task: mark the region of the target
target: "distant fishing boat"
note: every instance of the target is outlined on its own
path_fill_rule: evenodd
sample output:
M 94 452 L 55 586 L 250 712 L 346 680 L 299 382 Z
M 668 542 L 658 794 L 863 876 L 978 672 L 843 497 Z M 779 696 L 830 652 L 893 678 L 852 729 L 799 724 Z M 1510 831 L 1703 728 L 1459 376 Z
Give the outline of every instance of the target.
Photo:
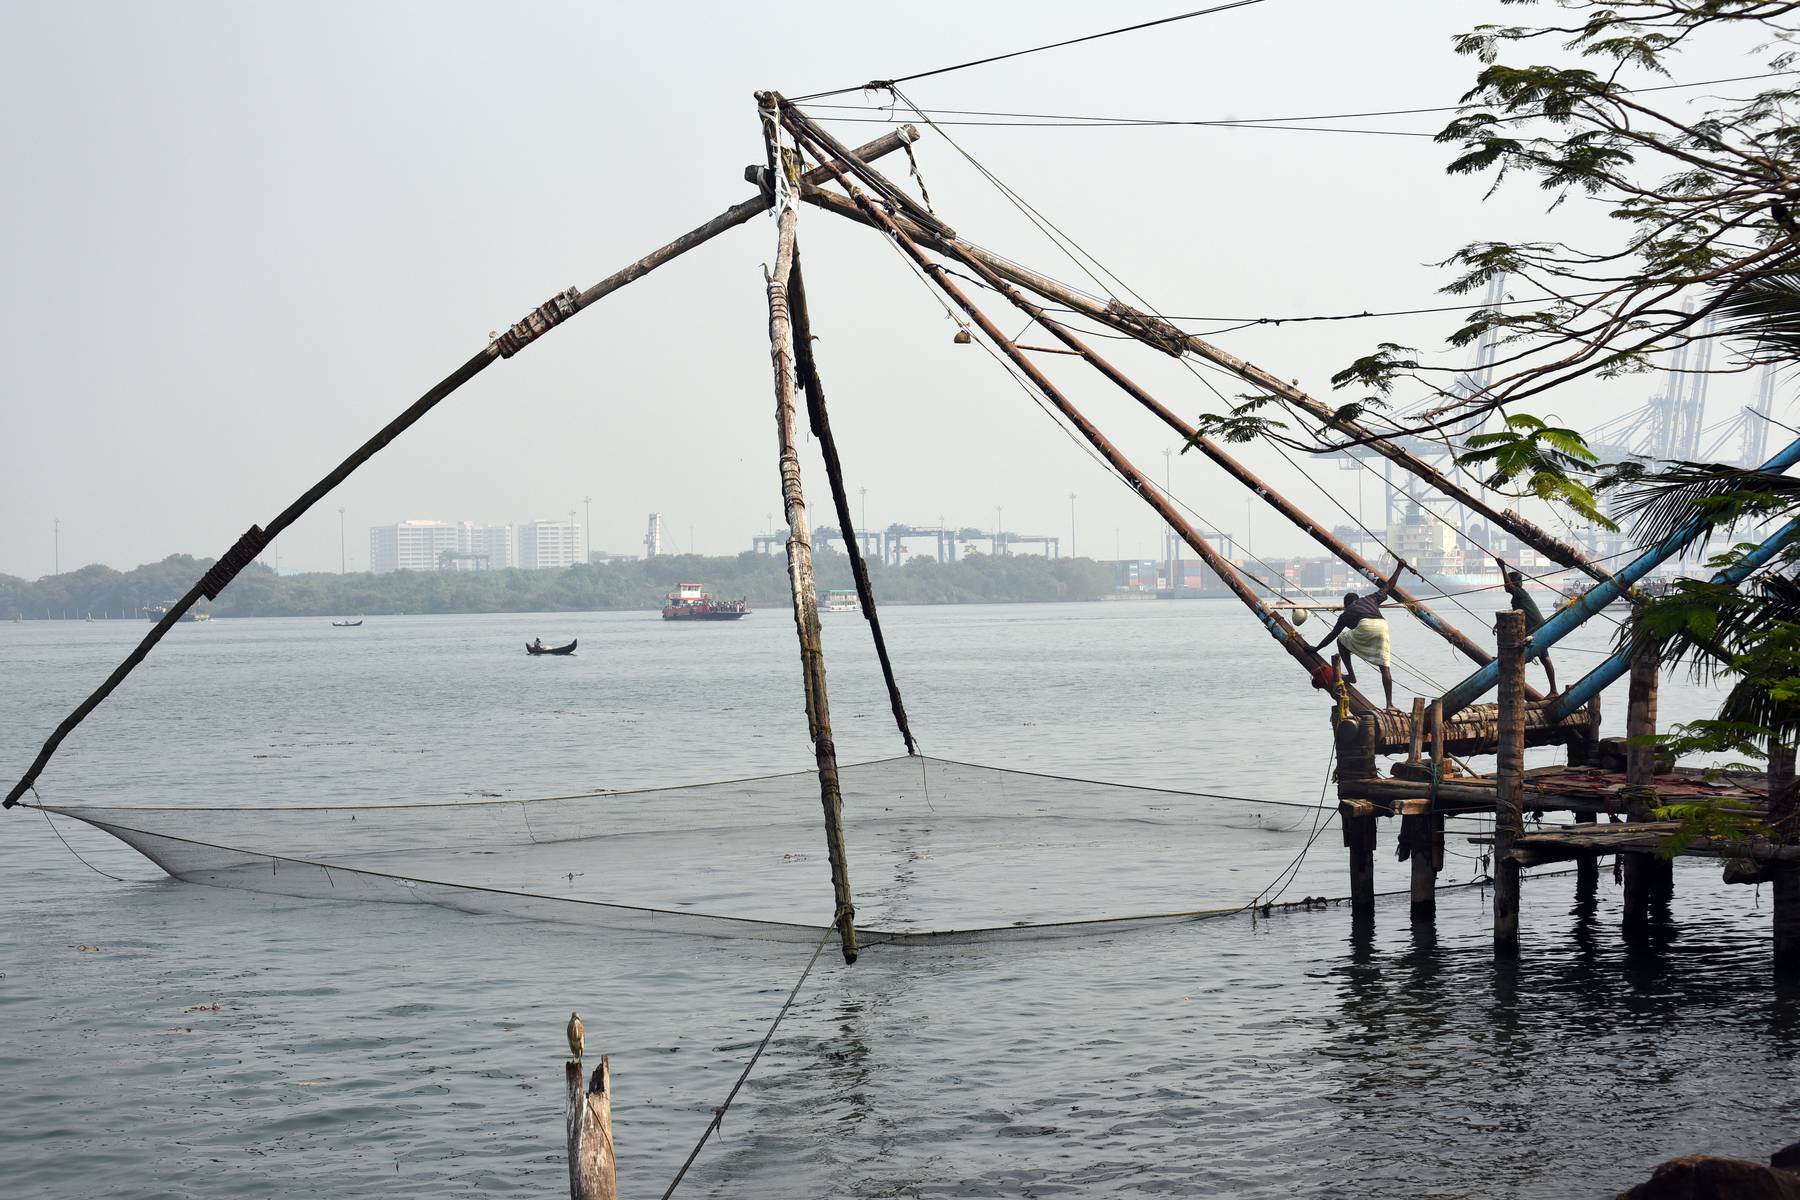
M 747 599 L 741 599 L 732 601 L 716 600 L 703 590 L 700 583 L 679 583 L 677 591 L 667 594 L 661 613 L 664 620 L 737 620 L 748 614 Z
M 572 640 L 564 646 L 547 647 L 537 643 L 527 643 L 525 648 L 529 656 L 546 655 L 564 656 L 573 654 L 576 649 L 578 640 Z
M 355 620 L 333 620 L 331 625 L 335 628 L 347 628 L 360 627 L 363 623 L 363 619 L 359 618 Z
M 147 619 L 153 622 L 159 622 L 169 613 L 171 605 L 147 606 L 142 610 Z M 202 622 L 211 620 L 210 612 L 189 609 L 181 618 L 183 622 Z

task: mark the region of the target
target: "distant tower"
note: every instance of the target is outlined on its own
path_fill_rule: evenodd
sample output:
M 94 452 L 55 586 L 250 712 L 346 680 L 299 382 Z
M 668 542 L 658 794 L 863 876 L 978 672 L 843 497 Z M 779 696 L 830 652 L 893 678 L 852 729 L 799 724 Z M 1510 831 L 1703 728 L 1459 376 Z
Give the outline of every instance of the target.
M 1761 376 L 1758 399 L 1747 415 L 1743 428 L 1743 447 L 1739 457 L 1739 464 L 1746 467 L 1759 466 L 1765 460 L 1768 422 L 1762 419 L 1772 414 L 1777 382 L 1775 364 L 1769 363 L 1764 368 Z
M 662 537 L 662 524 L 660 514 L 652 512 L 648 517 L 648 527 L 643 543 L 646 552 L 644 557 L 649 558 L 657 556 L 663 552 Z

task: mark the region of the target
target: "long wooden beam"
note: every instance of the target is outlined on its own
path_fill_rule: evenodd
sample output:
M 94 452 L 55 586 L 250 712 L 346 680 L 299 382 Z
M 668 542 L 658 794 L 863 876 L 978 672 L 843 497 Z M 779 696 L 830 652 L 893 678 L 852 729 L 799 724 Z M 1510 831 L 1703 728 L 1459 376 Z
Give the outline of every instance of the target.
M 770 207 L 772 198 L 767 191 L 734 207 L 582 291 L 571 288 L 545 302 L 462 364 L 366 441 L 262 528 L 254 525 L 171 608 L 103 682 L 53 729 L 24 775 L 12 786 L 0 806 L 10 809 L 31 789 L 62 743 L 125 679 L 159 642 L 202 597 L 212 599 L 278 535 L 381 450 L 491 364 L 512 355 L 600 299 Z M 859 162 L 891 153 L 917 139 L 917 131 L 910 124 L 883 135 L 853 152 Z M 828 177 L 823 165 L 807 175 L 817 183 Z
M 1565 567 L 1580 570 L 1602 582 L 1610 577 L 1606 570 L 1589 560 L 1580 550 L 1511 509 L 1500 508 L 1458 484 L 1407 451 L 1356 422 L 1339 416 L 1335 409 L 1251 363 L 1165 321 L 1115 300 L 1102 303 L 1050 278 L 958 238 L 941 236 L 899 214 L 893 222 L 921 244 L 946 255 L 978 259 L 1002 277 L 1174 357 L 1190 352 L 1300 408 L 1322 424 L 1370 448 Z M 802 191 L 804 201 L 863 224 L 874 224 L 850 199 L 813 187 Z
M 951 255 L 975 272 L 989 285 L 1140 404 L 1316 542 L 1378 587 L 1386 584 L 1386 576 L 1360 554 L 1263 481 L 1211 439 L 1204 436 L 1093 349 L 1066 326 L 1052 318 L 980 259 L 954 250 Z M 1409 591 L 1396 585 L 1392 594 L 1408 612 L 1480 666 L 1494 660 L 1487 650 L 1434 613 Z M 1528 699 L 1543 700 L 1542 694 L 1527 688 Z
M 941 264 L 924 252 L 917 241 L 834 165 L 827 165 L 835 179 L 876 226 L 889 234 L 935 285 L 973 320 L 990 342 L 1006 355 L 1141 497 L 1189 544 L 1263 624 L 1273 637 L 1316 679 L 1329 675 L 1329 666 L 1279 613 L 1263 603 L 1235 566 L 1220 556 L 1177 510 L 1167 497 L 1138 469 L 958 287 Z M 819 144 L 811 141 L 805 128 L 792 121 L 793 109 L 782 108 L 784 123 L 800 142 L 820 151 Z M 1375 705 L 1351 688 L 1352 703 L 1361 711 L 1374 711 Z

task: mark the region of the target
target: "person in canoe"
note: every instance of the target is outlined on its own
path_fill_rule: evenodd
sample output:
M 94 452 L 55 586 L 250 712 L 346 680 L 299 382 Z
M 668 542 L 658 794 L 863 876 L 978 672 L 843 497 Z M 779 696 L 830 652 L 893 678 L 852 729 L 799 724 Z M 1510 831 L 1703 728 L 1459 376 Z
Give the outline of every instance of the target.
M 1377 668 L 1383 685 L 1387 709 L 1394 709 L 1393 682 L 1390 666 L 1390 636 L 1388 626 L 1381 612 L 1381 604 L 1391 594 L 1406 563 L 1397 559 L 1392 575 L 1376 593 L 1366 597 L 1354 592 L 1345 593 L 1342 612 L 1336 623 L 1323 639 L 1311 648 L 1317 653 L 1336 638 L 1341 655 L 1345 682 L 1354 685 L 1356 681 L 1351 661 L 1353 657 L 1360 657 Z
M 536 652 L 541 652 L 544 650 L 544 646 L 540 636 L 539 638 L 535 638 L 532 644 L 532 649 Z

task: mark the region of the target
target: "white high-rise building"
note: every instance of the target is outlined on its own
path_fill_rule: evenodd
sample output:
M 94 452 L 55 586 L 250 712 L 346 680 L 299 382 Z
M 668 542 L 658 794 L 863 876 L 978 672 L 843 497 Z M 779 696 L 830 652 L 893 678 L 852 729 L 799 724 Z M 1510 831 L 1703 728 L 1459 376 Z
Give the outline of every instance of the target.
M 518 565 L 524 569 L 555 569 L 566 568 L 582 561 L 582 524 L 574 521 L 537 521 L 518 525 L 516 542 Z
M 447 522 L 428 520 L 409 520 L 392 525 L 374 527 L 369 530 L 369 570 L 375 573 L 386 573 L 401 570 L 427 571 L 440 569 L 440 555 L 447 551 L 453 554 L 461 549 L 460 527 Z
M 370 572 L 500 569 L 514 565 L 513 532 L 511 525 L 481 525 L 468 522 L 452 523 L 433 520 L 412 520 L 369 529 Z
M 511 525 L 486 525 L 464 522 L 460 526 L 460 550 L 465 557 L 461 559 L 462 569 L 505 569 L 516 565 L 514 533 Z

